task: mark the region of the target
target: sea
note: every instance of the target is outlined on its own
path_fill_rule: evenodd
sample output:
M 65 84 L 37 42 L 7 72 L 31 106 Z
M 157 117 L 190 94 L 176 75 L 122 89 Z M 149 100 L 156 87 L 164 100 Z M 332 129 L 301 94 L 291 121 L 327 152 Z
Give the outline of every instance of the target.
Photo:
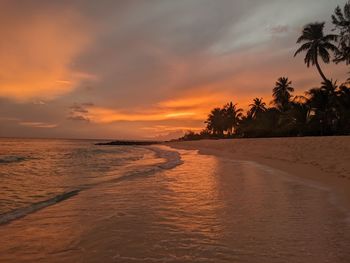
M 95 140 L 33 139 L 1 138 L 0 146 L 0 262 L 12 263 L 25 262 L 92 262 L 122 262 L 130 263 L 145 262 L 190 263 L 194 262 L 245 263 L 280 263 L 284 262 L 299 263 L 346 263 L 350 262 L 350 223 L 348 210 L 342 207 L 328 187 L 302 179 L 295 175 L 262 165 L 251 160 L 235 160 L 222 154 L 221 157 L 201 153 L 195 150 L 178 150 L 165 145 L 143 146 L 127 146 L 97 145 Z
M 150 175 L 162 169 L 169 169 L 181 163 L 179 154 L 174 151 L 166 151 L 158 147 L 117 146 L 97 145 L 101 141 L 93 140 L 38 139 L 22 139 L 0 138 L 0 224 L 5 223 L 59 202 L 71 197 L 82 191 L 107 183 L 123 180 L 135 176 L 141 176 Z

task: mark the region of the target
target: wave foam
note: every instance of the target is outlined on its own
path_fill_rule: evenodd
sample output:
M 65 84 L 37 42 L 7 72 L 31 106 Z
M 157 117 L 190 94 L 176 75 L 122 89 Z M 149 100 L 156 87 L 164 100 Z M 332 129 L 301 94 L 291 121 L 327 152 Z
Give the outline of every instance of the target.
M 23 156 L 1 156 L 0 159 L 0 164 L 5 164 L 19 162 L 26 160 L 27 158 Z
M 167 160 L 163 163 L 158 165 L 159 168 L 166 169 L 170 169 L 174 168 L 179 165 L 183 164 L 180 153 L 174 150 L 171 150 L 169 147 L 165 146 L 150 146 L 152 147 L 148 147 L 148 148 L 156 153 L 157 157 Z
M 58 203 L 76 195 L 81 191 L 79 190 L 73 190 L 75 191 L 71 191 L 63 193 L 49 199 L 32 204 L 26 207 L 20 208 L 0 215 L 0 225 L 8 223 L 11 221 L 15 220 L 37 211 L 51 205 Z
M 171 169 L 183 163 L 179 152 L 172 150 L 166 146 L 149 146 L 151 147 L 146 147 L 154 152 L 158 158 L 165 159 L 165 162 L 157 165 L 153 165 L 146 167 L 144 167 L 138 170 L 127 173 L 120 177 L 110 180 L 90 185 L 82 186 L 78 189 L 71 191 L 62 193 L 46 200 L 31 204 L 25 207 L 19 208 L 3 214 L 0 214 L 0 225 L 8 223 L 12 221 L 23 217 L 29 214 L 33 213 L 46 207 L 56 204 L 72 197 L 76 195 L 80 192 L 103 184 L 116 182 L 125 180 L 129 179 L 133 177 L 146 176 L 152 175 L 159 171 L 166 169 Z M 26 159 L 25 157 L 13 156 L 5 156 L 5 158 L 0 159 L 0 163 L 18 162 Z

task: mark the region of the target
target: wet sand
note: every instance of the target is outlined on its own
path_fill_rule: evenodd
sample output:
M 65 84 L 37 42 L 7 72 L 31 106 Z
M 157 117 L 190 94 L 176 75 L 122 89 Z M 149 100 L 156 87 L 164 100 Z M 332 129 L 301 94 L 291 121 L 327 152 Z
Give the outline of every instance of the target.
M 251 263 L 298 262 L 333 262 L 346 263 L 350 261 L 350 224 L 346 212 L 333 203 L 332 192 L 328 188 L 274 168 L 251 160 L 236 160 L 227 156 L 203 155 L 191 150 L 179 150 L 182 156 L 183 164 L 169 170 L 163 170 L 151 176 L 134 177 L 121 182 L 106 184 L 88 190 L 58 204 L 51 206 L 6 225 L 0 226 L 0 262 L 247 262 Z
M 305 137 L 283 138 L 271 138 L 219 140 L 208 140 L 181 142 L 168 143 L 171 147 L 185 149 L 199 150 L 200 153 L 213 155 L 219 157 L 229 158 L 235 160 L 248 160 L 269 166 L 296 176 L 313 181 L 329 188 L 337 194 L 338 200 L 344 206 L 350 209 L 350 136 L 334 136 L 330 137 Z

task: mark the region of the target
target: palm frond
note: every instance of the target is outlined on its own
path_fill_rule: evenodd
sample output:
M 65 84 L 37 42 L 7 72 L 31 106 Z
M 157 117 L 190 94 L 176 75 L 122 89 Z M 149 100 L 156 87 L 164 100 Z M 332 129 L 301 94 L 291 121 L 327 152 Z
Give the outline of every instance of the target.
M 336 42 L 338 38 L 338 35 L 333 34 L 329 34 L 325 36 L 322 38 L 323 41 L 327 43 L 328 42 Z
M 349 1 L 345 4 L 344 9 L 344 14 L 347 20 L 349 21 L 350 19 L 350 1 Z
M 328 43 L 324 43 L 322 46 L 322 47 L 335 53 L 339 52 L 339 51 L 338 47 L 337 47 L 331 43 L 327 42 Z
M 344 21 L 345 21 L 345 19 L 342 12 L 341 8 L 338 6 L 337 6 L 334 12 L 334 15 L 332 15 L 332 22 L 335 24 L 339 24 Z
M 321 45 L 318 49 L 319 54 L 323 61 L 327 64 L 330 62 L 330 56 L 329 52 L 323 47 Z
M 316 60 L 315 56 L 316 52 L 315 51 L 310 49 L 311 50 L 308 50 L 305 56 L 304 61 L 308 68 L 309 66 L 311 65 L 309 64 L 314 65 Z
M 295 52 L 294 57 L 295 57 L 300 53 L 307 50 L 312 46 L 312 42 L 309 42 L 304 44 L 300 47 L 299 47 L 297 51 Z
M 298 38 L 296 43 L 299 44 L 299 43 L 312 41 L 312 37 L 311 39 L 309 35 L 304 35 L 304 34 L 302 35 Z

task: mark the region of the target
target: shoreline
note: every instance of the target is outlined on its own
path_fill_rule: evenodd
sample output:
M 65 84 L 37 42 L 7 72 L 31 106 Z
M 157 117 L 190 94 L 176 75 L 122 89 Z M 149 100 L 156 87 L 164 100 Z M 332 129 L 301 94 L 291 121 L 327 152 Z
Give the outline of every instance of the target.
M 210 155 L 237 160 L 251 161 L 283 171 L 290 175 L 303 179 L 309 180 L 329 189 L 330 193 L 334 193 L 339 204 L 350 212 L 350 136 L 336 136 L 334 137 L 302 137 L 280 138 L 260 138 L 238 139 L 205 140 L 193 141 L 169 142 L 164 144 L 177 149 L 197 150 L 201 154 Z
M 81 185 L 72 185 L 71 189 L 61 192 L 56 192 L 51 194 L 44 199 L 42 198 L 25 205 L 6 211 L 0 211 L 0 227 L 30 215 L 51 206 L 56 205 L 81 193 L 87 190 L 101 186 L 121 182 L 135 177 L 148 175 L 157 173 L 162 170 L 168 170 L 174 168 L 182 163 L 180 155 L 177 150 L 173 150 L 169 147 L 160 145 L 152 146 L 146 144 L 141 146 L 146 149 L 153 152 L 156 156 L 156 158 L 160 158 L 164 160 L 163 162 L 155 163 L 152 165 L 146 164 L 138 169 L 131 171 L 127 171 L 119 176 L 114 178 L 89 184 Z M 137 145 L 129 145 L 132 146 L 139 146 Z
M 263 262 L 348 262 L 349 257 L 350 227 L 347 214 L 330 200 L 328 190 L 320 189 L 318 185 L 291 176 L 291 180 L 279 170 L 256 164 L 257 157 L 250 157 L 250 162 L 231 160 L 239 158 L 249 160 L 248 155 L 230 153 L 232 142 L 224 141 L 187 143 L 167 145 L 173 148 L 201 148 L 201 155 L 195 150 L 177 150 L 181 155 L 182 164 L 170 170 L 158 166 L 156 175 L 130 177 L 126 180 L 110 181 L 88 189 L 62 202 L 49 206 L 0 227 L 0 234 L 3 238 L 0 248 L 0 261 L 9 262 L 117 262 L 155 262 L 160 261 L 185 262 Z M 245 141 L 234 149 L 243 147 L 251 153 L 251 146 L 265 146 L 270 143 L 253 140 L 251 145 Z M 178 160 L 176 153 L 165 153 L 161 156 L 156 154 L 155 158 Z M 270 157 L 274 155 L 271 148 Z M 238 152 L 243 153 L 242 148 Z

